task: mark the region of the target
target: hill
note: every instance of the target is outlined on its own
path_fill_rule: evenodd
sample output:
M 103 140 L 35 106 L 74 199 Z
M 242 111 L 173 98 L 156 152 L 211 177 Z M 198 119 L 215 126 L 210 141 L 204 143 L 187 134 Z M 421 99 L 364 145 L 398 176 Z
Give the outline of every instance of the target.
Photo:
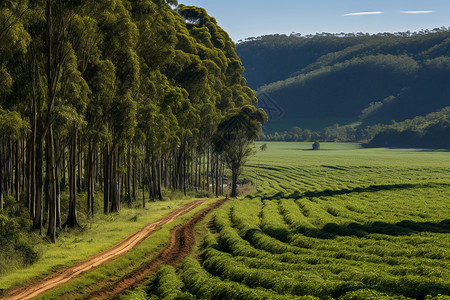
M 281 35 L 264 36 L 242 42 L 237 47 L 237 52 L 241 59 L 246 70 L 244 74 L 249 85 L 263 95 L 263 105 L 275 106 L 278 111 L 277 118 L 273 118 L 265 127 L 265 133 L 287 130 L 294 126 L 319 130 L 337 123 L 342 125 L 359 122 L 361 128 L 378 123 L 389 124 L 394 120 L 398 122 L 407 119 L 437 111 L 450 104 L 450 90 L 447 84 L 450 78 L 450 31 L 444 28 L 416 33 L 384 33 L 375 35 L 357 34 L 342 34 L 338 35 L 324 34 L 303 37 L 298 35 L 285 36 Z

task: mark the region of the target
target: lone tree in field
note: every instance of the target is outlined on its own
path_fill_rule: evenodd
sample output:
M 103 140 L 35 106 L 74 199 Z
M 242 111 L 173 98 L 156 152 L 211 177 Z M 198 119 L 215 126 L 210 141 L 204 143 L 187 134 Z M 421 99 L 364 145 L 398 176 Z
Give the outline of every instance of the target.
M 213 140 L 216 153 L 222 156 L 226 164 L 232 173 L 232 184 L 231 197 L 237 197 L 237 180 L 242 171 L 242 168 L 248 158 L 252 153 L 252 143 L 258 138 L 263 123 L 267 121 L 267 116 L 263 109 L 257 109 L 252 106 L 244 106 L 238 111 L 231 114 L 222 121 L 218 126 L 218 128 Z
M 320 143 L 316 141 L 313 143 L 312 149 L 315 150 L 320 150 Z

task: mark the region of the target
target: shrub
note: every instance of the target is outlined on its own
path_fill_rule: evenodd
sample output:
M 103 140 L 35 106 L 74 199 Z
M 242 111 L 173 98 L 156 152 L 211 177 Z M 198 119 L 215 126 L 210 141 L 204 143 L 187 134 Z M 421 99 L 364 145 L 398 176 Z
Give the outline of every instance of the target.
M 38 252 L 34 249 L 34 247 L 25 241 L 23 240 L 19 240 L 15 245 L 15 250 L 20 252 L 23 254 L 24 258 L 24 264 L 32 264 L 36 262 L 38 260 L 39 256 Z
M 7 215 L 0 213 L 0 247 L 3 246 L 8 243 L 15 240 L 17 235 L 18 235 L 18 225 L 16 221 L 12 218 L 11 218 Z

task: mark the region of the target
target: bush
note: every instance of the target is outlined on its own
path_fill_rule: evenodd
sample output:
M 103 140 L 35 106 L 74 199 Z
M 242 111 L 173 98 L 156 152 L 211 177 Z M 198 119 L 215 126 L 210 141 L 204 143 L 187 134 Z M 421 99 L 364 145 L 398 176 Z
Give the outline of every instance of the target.
M 15 219 L 10 217 L 7 215 L 0 213 L 0 247 L 1 247 L 16 240 L 19 232 L 18 227 L 18 225 Z
M 23 240 L 19 240 L 15 245 L 15 250 L 20 252 L 23 254 L 24 258 L 24 264 L 32 264 L 36 262 L 38 260 L 39 256 L 38 252 L 34 249 L 34 247 Z
M 29 218 L 26 207 L 12 197 L 7 197 L 5 203 L 5 210 L 0 213 L 0 259 L 2 262 L 0 265 L 0 274 L 3 274 L 14 268 L 18 268 L 35 263 L 38 260 L 39 256 L 38 252 L 26 241 L 21 238 L 24 232 L 28 232 L 31 227 L 31 221 Z

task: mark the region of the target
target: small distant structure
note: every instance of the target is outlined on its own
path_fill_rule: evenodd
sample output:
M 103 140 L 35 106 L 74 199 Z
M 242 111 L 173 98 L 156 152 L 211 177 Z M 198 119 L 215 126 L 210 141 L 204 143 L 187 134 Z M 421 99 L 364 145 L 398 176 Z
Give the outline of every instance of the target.
M 317 141 L 315 141 L 312 146 L 312 150 L 320 150 L 320 143 Z

